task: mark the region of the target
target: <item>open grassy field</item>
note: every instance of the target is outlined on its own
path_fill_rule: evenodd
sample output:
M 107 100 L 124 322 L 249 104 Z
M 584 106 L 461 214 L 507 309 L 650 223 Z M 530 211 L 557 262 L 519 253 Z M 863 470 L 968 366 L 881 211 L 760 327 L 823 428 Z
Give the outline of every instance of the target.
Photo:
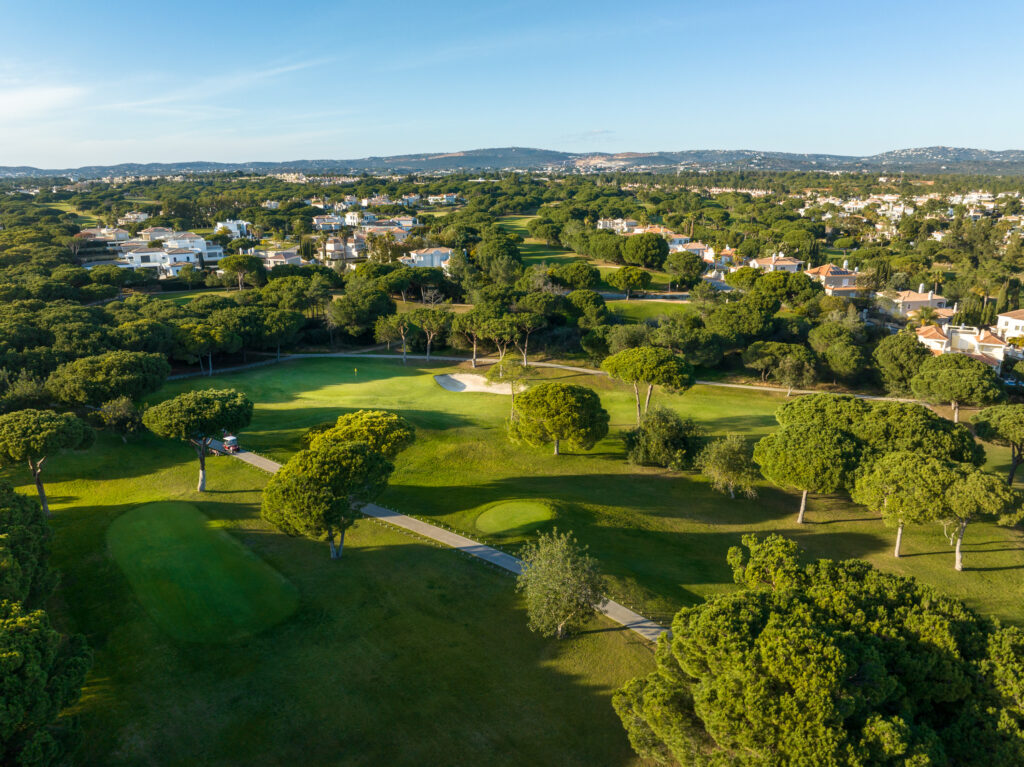
M 298 593 L 294 586 L 234 538 L 213 526 L 210 520 L 193 505 L 179 501 L 148 503 L 119 516 L 108 529 L 107 540 L 111 555 L 127 578 L 137 598 L 160 628 L 179 641 L 220 642 L 237 640 L 257 633 L 287 618 L 297 607 Z
M 598 266 L 602 280 L 598 289 L 604 291 L 618 291 L 607 282 L 607 277 L 615 270 L 614 266 L 599 264 L 586 257 L 556 246 L 551 246 L 539 240 L 530 237 L 527 228 L 529 221 L 537 217 L 530 215 L 504 216 L 498 219 L 499 225 L 510 233 L 517 234 L 524 238 L 524 242 L 518 246 L 525 266 L 543 264 L 556 265 L 581 260 Z M 651 289 L 664 291 L 669 289 L 669 274 L 659 271 L 651 271 L 652 277 Z
M 218 288 L 202 288 L 193 290 L 177 291 L 169 291 L 155 294 L 154 297 L 169 301 L 178 305 L 184 305 L 190 302 L 195 298 L 201 295 L 210 294 L 219 294 L 227 296 L 236 291 L 229 289 L 216 287 Z
M 92 451 L 52 458 L 45 471 L 55 514 L 54 564 L 64 576 L 57 612 L 66 628 L 85 632 L 97 656 L 79 711 L 85 736 L 80 763 L 116 765 L 153 764 L 581 764 L 622 765 L 636 763 L 610 706 L 610 691 L 651 666 L 651 647 L 606 623 L 567 643 L 543 640 L 527 632 L 522 607 L 510 577 L 366 519 L 349 533 L 342 562 L 329 561 L 325 544 L 286 537 L 258 520 L 258 503 L 266 475 L 229 458 L 210 459 L 208 493 L 195 493 L 196 461 L 189 447 L 143 435 L 126 445 L 103 434 Z M 892 535 L 876 516 L 839 498 L 811 498 L 806 526 L 795 525 L 796 496 L 765 486 L 757 500 L 728 501 L 698 476 L 627 465 L 618 434 L 632 422 L 632 393 L 609 379 L 548 370 L 546 377 L 595 387 L 611 415 L 612 433 L 591 451 L 554 456 L 547 450 L 512 445 L 503 434 L 509 399 L 497 395 L 445 392 L 432 376 L 455 368 L 372 359 L 324 358 L 166 385 L 154 401 L 192 387 L 231 386 L 247 391 L 257 404 L 253 424 L 240 435 L 244 446 L 282 460 L 294 452 L 305 429 L 358 408 L 387 408 L 401 413 L 417 425 L 417 442 L 397 459 L 395 476 L 380 503 L 513 549 L 539 529 L 572 530 L 601 563 L 611 596 L 664 621 L 682 606 L 733 588 L 724 554 L 746 532 L 780 532 L 797 540 L 810 557 L 862 557 L 887 570 L 915 576 L 991 615 L 1024 625 L 1024 541 L 1019 531 L 979 523 L 967 529 L 965 573 L 953 572 L 952 552 L 936 524 L 909 529 L 901 561 L 891 558 Z M 188 503 L 220 530 L 298 589 L 298 607 L 290 617 L 256 626 L 230 642 L 185 640 L 164 630 L 118 562 L 118 538 L 131 538 L 141 552 L 199 532 L 175 532 L 178 522 L 151 519 L 159 532 L 118 533 L 146 503 Z M 772 393 L 699 386 L 681 395 L 655 394 L 655 403 L 668 405 L 716 434 L 737 433 L 754 438 L 773 429 L 773 412 L 785 399 Z M 7 471 L 26 493 L 32 492 L 26 470 Z M 1006 453 L 991 451 L 992 468 L 1002 470 Z
M 96 216 L 82 211 L 78 209 L 71 204 L 66 202 L 54 202 L 45 204 L 46 206 L 63 212 L 73 214 L 76 223 L 83 228 L 87 228 L 99 226 L 101 222 Z
M 547 448 L 536 449 L 513 445 L 503 436 L 508 400 L 498 395 L 444 392 L 431 377 L 450 368 L 382 360 L 323 359 L 298 362 L 212 379 L 209 385 L 233 385 L 248 391 L 258 404 L 254 422 L 243 438 L 253 449 L 283 460 L 295 450 L 304 429 L 358 408 L 389 408 L 406 415 L 418 428 L 417 443 L 398 459 L 396 473 L 381 502 L 392 508 L 443 523 L 480 537 L 477 518 L 498 501 L 532 498 L 554 504 L 557 514 L 550 524 L 575 531 L 604 565 L 613 597 L 664 619 L 683 606 L 733 587 L 724 556 L 744 532 L 781 532 L 797 539 L 812 557 L 862 557 L 885 569 L 917 576 L 993 615 L 1024 624 L 1024 537 L 1016 530 L 973 524 L 967 533 L 966 573 L 953 572 L 952 553 L 937 524 L 913 528 L 904 537 L 907 555 L 896 561 L 890 555 L 892 536 L 877 516 L 838 497 L 811 498 L 807 525 L 795 525 L 796 496 L 765 485 L 758 500 L 729 500 L 711 490 L 702 477 L 627 465 L 619 435 L 634 419 L 631 390 L 606 378 L 549 370 L 547 377 L 594 387 L 611 415 L 612 433 L 590 452 L 552 457 Z M 776 393 L 698 386 L 681 395 L 655 394 L 654 403 L 670 406 L 715 434 L 738 433 L 754 439 L 774 428 L 773 412 L 786 398 Z M 526 537 L 502 535 L 499 543 L 514 546 Z M 1005 464 L 1005 453 L 993 451 L 993 468 Z M 175 382 L 168 391 L 187 388 L 188 382 Z
M 636 763 L 609 703 L 612 689 L 651 666 L 651 648 L 644 641 L 603 621 L 573 641 L 558 643 L 531 635 L 512 578 L 464 557 L 366 519 L 348 533 L 343 560 L 330 561 L 325 544 L 284 536 L 258 519 L 259 497 L 267 475 L 230 458 L 210 459 L 208 493 L 195 493 L 196 460 L 189 447 L 143 435 L 127 445 L 104 435 L 89 453 L 54 456 L 46 468 L 55 511 L 53 565 L 61 571 L 62 585 L 54 610 L 64 628 L 85 633 L 96 658 L 77 712 L 84 738 L 76 763 L 93 765 L 314 765 L 535 764 L 628 765 Z M 208 522 L 298 589 L 298 607 L 290 617 L 232 641 L 185 641 L 162 629 L 116 562 L 122 532 L 142 535 L 132 545 L 151 552 L 167 543 L 167 533 L 135 528 L 130 517 L 146 504 L 171 502 L 192 505 Z M 24 471 L 8 472 L 25 493 L 32 491 Z M 119 531 L 116 522 L 126 514 L 131 530 Z
M 690 304 L 676 301 L 647 301 L 635 299 L 627 300 L 607 300 L 607 307 L 618 316 L 631 322 L 643 322 L 651 320 L 658 320 L 672 315 L 692 313 L 697 310 Z

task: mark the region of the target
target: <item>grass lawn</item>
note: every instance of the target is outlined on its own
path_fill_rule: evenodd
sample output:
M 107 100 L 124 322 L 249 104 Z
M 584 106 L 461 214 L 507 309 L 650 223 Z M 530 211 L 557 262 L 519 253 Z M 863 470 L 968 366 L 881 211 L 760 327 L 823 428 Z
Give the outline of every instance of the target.
M 178 305 L 184 305 L 190 302 L 195 298 L 201 295 L 212 294 L 219 294 L 228 296 L 239 291 L 223 288 L 210 288 L 180 291 L 170 291 L 154 294 L 155 298 L 166 300 Z
M 534 531 L 545 522 L 554 518 L 556 513 L 549 503 L 531 499 L 502 501 L 492 505 L 481 513 L 475 520 L 476 529 L 486 535 L 520 535 Z
M 616 292 L 620 291 L 608 283 L 607 278 L 617 267 L 599 264 L 587 257 L 557 246 L 551 246 L 530 236 L 527 228 L 529 221 L 537 217 L 532 215 L 498 217 L 500 227 L 511 233 L 520 235 L 525 240 L 519 247 L 524 266 L 543 264 L 556 265 L 580 260 L 597 266 L 601 275 L 601 282 L 597 290 Z M 669 287 L 669 274 L 659 271 L 652 271 L 651 290 L 667 291 Z
M 459 555 L 366 519 L 349 530 L 343 560 L 330 561 L 326 544 L 284 536 L 258 519 L 260 493 L 267 475 L 230 458 L 212 458 L 208 464 L 209 492 L 195 493 L 197 463 L 190 447 L 144 434 L 125 445 L 103 434 L 90 452 L 54 456 L 45 468 L 54 512 L 53 562 L 63 580 L 53 611 L 64 629 L 85 633 L 96 658 L 77 712 L 84 738 L 75 763 L 111 765 L 353 765 L 498 764 L 632 765 L 637 763 L 609 702 L 613 689 L 652 666 L 652 650 L 645 641 L 603 620 L 571 642 L 548 641 L 530 633 L 513 578 Z M 118 530 L 141 506 L 167 501 L 191 505 L 218 529 L 297 588 L 299 606 L 289 618 L 231 642 L 199 643 L 177 639 L 154 619 L 115 559 Z M 24 469 L 5 471 L 26 493 L 35 492 Z M 291 385 L 305 376 L 302 368 L 281 369 L 282 383 Z M 293 433 L 285 427 L 276 441 L 288 444 Z M 212 382 L 243 385 L 238 376 Z M 321 376 L 309 384 L 314 391 L 326 382 Z M 324 414 L 305 412 L 308 421 Z
M 208 493 L 195 493 L 196 461 L 189 447 L 143 435 L 126 445 L 103 434 L 90 452 L 53 456 L 45 472 L 55 514 L 54 564 L 64 578 L 55 612 L 66 628 L 84 632 L 97 655 L 79 711 L 84 735 L 80 764 L 442 764 L 636 764 L 609 702 L 614 687 L 651 667 L 651 646 L 603 622 L 580 637 L 562 643 L 540 639 L 526 631 L 522 603 L 509 576 L 366 519 L 349 531 L 343 561 L 331 562 L 324 543 L 286 537 L 261 522 L 257 509 L 265 475 L 228 457 L 210 459 Z M 663 621 L 682 606 L 734 588 L 724 555 L 746 532 L 779 532 L 797 540 L 810 557 L 863 558 L 888 571 L 914 576 L 990 615 L 1024 624 L 1024 540 L 1018 530 L 977 523 L 966 531 L 964 573 L 953 571 L 953 554 L 937 525 L 914 526 L 904 535 L 904 558 L 891 558 L 893 535 L 876 516 L 840 498 L 811 497 L 807 525 L 794 524 L 798 497 L 764 485 L 757 500 L 728 501 L 698 476 L 628 465 L 619 435 L 633 421 L 633 392 L 607 378 L 548 371 L 545 377 L 595 387 L 611 416 L 611 434 L 591 451 L 562 454 L 510 444 L 503 433 L 509 399 L 491 394 L 446 392 L 432 378 L 455 367 L 383 360 L 312 359 L 165 386 L 154 401 L 193 387 L 231 386 L 247 391 L 257 404 L 252 426 L 240 435 L 243 446 L 282 460 L 294 452 L 305 429 L 359 408 L 387 408 L 402 413 L 418 427 L 416 444 L 400 456 L 382 505 L 441 523 L 513 550 L 537 529 L 572 530 L 600 562 L 608 578 L 608 595 Z M 188 504 L 299 590 L 299 605 L 291 617 L 229 643 L 183 642 L 161 628 L 116 562 L 109 532 L 116 520 L 146 504 L 169 501 Z M 670 406 L 715 434 L 738 433 L 754 439 L 774 428 L 773 412 L 785 399 L 772 393 L 697 386 L 682 395 L 655 394 L 654 403 Z M 7 471 L 26 493 L 33 492 L 26 470 Z M 992 468 L 1002 471 L 1006 453 L 991 452 Z
M 46 206 L 67 213 L 73 214 L 76 223 L 83 228 L 97 227 L 101 224 L 100 219 L 93 215 L 80 210 L 71 204 L 66 202 L 52 202 L 46 204 Z
M 237 640 L 254 634 L 287 618 L 297 607 L 298 593 L 293 585 L 223 530 L 217 530 L 195 506 L 181 501 L 148 503 L 119 516 L 108 529 L 107 540 L 112 557 L 126 576 L 137 598 L 159 627 L 176 639 L 184 641 L 213 642 Z
M 658 320 L 672 315 L 694 313 L 696 310 L 692 304 L 675 301 L 648 301 L 632 299 L 628 301 L 622 300 L 607 300 L 607 306 L 618 316 L 634 323 Z
M 1019 531 L 980 523 L 970 527 L 965 540 L 967 572 L 952 571 L 953 555 L 937 524 L 914 527 L 904 535 L 906 555 L 898 561 L 891 557 L 892 534 L 877 516 L 839 497 L 811 497 L 806 525 L 795 525 L 798 497 L 765 484 L 758 499 L 731 501 L 713 491 L 699 475 L 631 466 L 624 461 L 621 431 L 632 426 L 634 407 L 631 389 L 605 378 L 550 370 L 548 378 L 595 387 L 611 415 L 611 434 L 590 452 L 553 457 L 548 449 L 512 445 L 503 434 L 508 399 L 491 394 L 446 392 L 431 377 L 454 368 L 381 360 L 351 360 L 325 359 L 299 361 L 212 379 L 202 385 L 229 385 L 245 389 L 258 404 L 253 424 L 242 437 L 249 448 L 285 460 L 296 448 L 304 429 L 358 408 L 388 408 L 402 413 L 418 427 L 417 442 L 398 458 L 396 472 L 380 503 L 487 539 L 475 521 L 494 504 L 511 499 L 550 502 L 558 512 L 550 524 L 575 532 L 601 562 L 610 579 L 610 595 L 664 620 L 682 606 L 733 588 L 724 555 L 747 532 L 779 532 L 797 539 L 811 557 L 864 558 L 885 569 L 918 577 L 988 613 L 1024 624 L 1024 539 Z M 697 386 L 682 395 L 655 394 L 654 403 L 670 406 L 715 434 L 739 433 L 753 439 L 775 428 L 773 413 L 786 398 L 776 393 Z M 512 549 L 527 537 L 503 534 L 492 541 Z M 1005 464 L 1005 453 L 993 451 L 993 467 Z M 166 386 L 168 393 L 188 388 L 187 381 Z

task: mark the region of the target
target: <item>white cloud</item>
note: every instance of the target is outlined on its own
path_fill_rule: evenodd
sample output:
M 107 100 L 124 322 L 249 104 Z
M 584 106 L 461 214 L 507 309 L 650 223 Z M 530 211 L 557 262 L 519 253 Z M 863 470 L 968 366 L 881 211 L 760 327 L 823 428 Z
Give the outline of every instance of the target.
M 36 86 L 0 87 L 0 122 L 13 123 L 49 116 L 75 107 L 81 104 L 89 92 L 86 88 L 70 85 L 34 85 Z

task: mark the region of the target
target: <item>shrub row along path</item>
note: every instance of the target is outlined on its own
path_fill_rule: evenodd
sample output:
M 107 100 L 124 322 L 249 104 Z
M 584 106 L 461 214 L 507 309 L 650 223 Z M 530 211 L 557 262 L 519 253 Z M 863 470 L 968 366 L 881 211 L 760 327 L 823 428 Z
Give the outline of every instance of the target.
M 365 515 L 374 518 L 453 548 L 517 575 L 522 572 L 521 560 L 511 555 L 456 533 L 415 518 L 372 504 L 368 504 L 361 509 Z M 597 608 L 606 617 L 636 633 L 648 641 L 654 642 L 669 629 L 613 601 L 607 600 Z M 272 474 L 281 469 L 281 464 L 250 452 L 239 452 L 230 455 L 253 466 Z M 223 444 L 215 439 L 210 445 L 217 450 L 223 450 Z

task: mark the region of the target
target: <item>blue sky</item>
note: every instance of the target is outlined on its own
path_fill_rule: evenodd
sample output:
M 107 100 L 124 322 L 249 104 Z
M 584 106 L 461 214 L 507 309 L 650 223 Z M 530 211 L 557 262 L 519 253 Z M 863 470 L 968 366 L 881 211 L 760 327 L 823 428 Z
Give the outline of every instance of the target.
M 0 0 L 0 164 L 58 167 L 125 162 L 204 160 L 228 161 L 342 158 L 516 145 L 575 151 L 630 151 L 730 148 L 858 154 L 937 144 L 995 149 L 1024 148 L 1024 80 L 1019 39 L 1024 13 L 1021 2 L 760 2 L 474 2 L 417 3 L 337 0 L 333 2 L 195 2 Z

